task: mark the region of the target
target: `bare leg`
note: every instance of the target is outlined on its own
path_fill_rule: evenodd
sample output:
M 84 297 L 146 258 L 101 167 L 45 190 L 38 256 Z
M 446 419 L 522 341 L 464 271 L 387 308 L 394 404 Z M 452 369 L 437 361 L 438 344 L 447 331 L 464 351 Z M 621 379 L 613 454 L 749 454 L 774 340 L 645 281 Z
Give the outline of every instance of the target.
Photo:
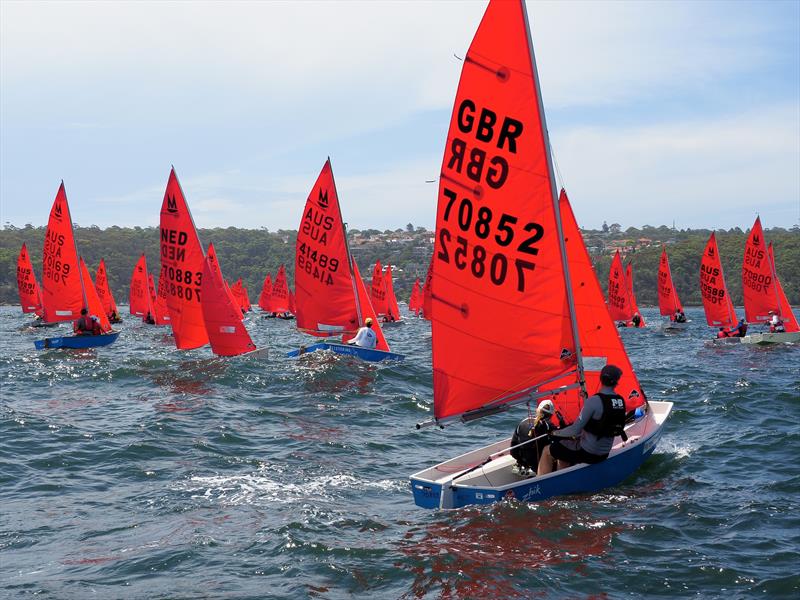
M 557 463 L 557 468 L 558 470 L 565 469 L 571 466 L 573 464 L 562 460 L 558 460 Z
M 554 461 L 551 455 L 549 446 L 546 446 L 543 450 L 538 465 L 537 471 L 537 475 L 540 476 L 548 474 L 552 472 L 554 465 Z

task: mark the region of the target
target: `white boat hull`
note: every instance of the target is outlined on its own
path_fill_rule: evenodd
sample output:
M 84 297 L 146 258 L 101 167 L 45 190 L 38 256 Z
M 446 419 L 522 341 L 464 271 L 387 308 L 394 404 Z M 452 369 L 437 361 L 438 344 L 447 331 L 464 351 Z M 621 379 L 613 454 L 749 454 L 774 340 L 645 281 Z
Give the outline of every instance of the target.
M 664 321 L 661 327 L 662 331 L 679 331 L 688 329 L 690 321 L 684 322 Z
M 789 332 L 775 333 L 766 332 L 762 333 L 754 333 L 741 338 L 741 343 L 759 345 L 764 345 L 778 343 L 787 343 L 800 344 L 800 332 Z
M 629 438 L 627 443 L 616 437 L 609 458 L 595 465 L 581 464 L 540 477 L 526 477 L 513 470 L 517 461 L 509 454 L 505 454 L 468 473 L 471 468 L 482 463 L 489 457 L 510 447 L 510 437 L 416 473 L 410 477 L 415 503 L 421 507 L 451 509 L 474 504 L 488 504 L 509 498 L 532 502 L 567 494 L 594 492 L 616 485 L 631 475 L 653 451 L 663 432 L 663 425 L 672 410 L 673 402 L 649 402 L 650 409 L 644 417 L 625 428 Z

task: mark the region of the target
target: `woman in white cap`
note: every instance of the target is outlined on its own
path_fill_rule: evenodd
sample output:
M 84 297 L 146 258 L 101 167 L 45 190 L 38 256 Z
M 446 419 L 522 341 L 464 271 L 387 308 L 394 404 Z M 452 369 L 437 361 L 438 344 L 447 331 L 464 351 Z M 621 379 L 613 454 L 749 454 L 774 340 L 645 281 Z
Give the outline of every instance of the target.
M 517 460 L 518 471 L 536 470 L 544 449 L 550 442 L 548 434 L 556 429 L 552 421 L 553 415 L 557 413 L 561 426 L 564 426 L 563 417 L 556 411 L 552 400 L 547 399 L 540 402 L 533 417 L 529 416 L 523 419 L 516 428 L 511 441 L 511 456 Z M 531 442 L 520 446 L 519 445 L 529 441 Z M 540 438 L 532 442 L 533 438 Z
M 377 334 L 372 330 L 373 322 L 372 318 L 367 317 L 365 321 L 365 326 L 360 328 L 354 338 L 347 343 L 349 344 L 372 349 L 376 348 L 377 343 Z

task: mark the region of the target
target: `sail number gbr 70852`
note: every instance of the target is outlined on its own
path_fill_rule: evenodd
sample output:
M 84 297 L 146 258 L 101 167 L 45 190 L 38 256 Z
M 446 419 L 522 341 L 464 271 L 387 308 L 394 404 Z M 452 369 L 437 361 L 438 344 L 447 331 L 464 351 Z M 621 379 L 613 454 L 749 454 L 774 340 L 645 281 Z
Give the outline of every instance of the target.
M 454 225 L 453 232 L 446 226 L 440 227 L 438 235 L 440 248 L 436 258 L 448 264 L 453 263 L 458 270 L 469 270 L 476 279 L 488 278 L 494 285 L 501 286 L 509 279 L 516 282 L 516 290 L 525 292 L 527 282 L 536 265 L 532 259 L 540 252 L 535 245 L 544 236 L 544 229 L 539 223 L 529 222 L 522 226 L 525 235 L 522 240 L 517 239 L 516 232 L 519 218 L 505 213 L 497 214 L 487 206 L 475 207 L 469 198 L 463 197 L 459 199 L 456 192 L 445 187 L 442 192 L 446 199 L 443 221 Z M 520 254 L 511 261 L 503 250 L 491 254 L 479 240 L 491 240 L 502 248 Z M 474 244 L 459 232 L 467 233 L 470 238 L 478 238 Z

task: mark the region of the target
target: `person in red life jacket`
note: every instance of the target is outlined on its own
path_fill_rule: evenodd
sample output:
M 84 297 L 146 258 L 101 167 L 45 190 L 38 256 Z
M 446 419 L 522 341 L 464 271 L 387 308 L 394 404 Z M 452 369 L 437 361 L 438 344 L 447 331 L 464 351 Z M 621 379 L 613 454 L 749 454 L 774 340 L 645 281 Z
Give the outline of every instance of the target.
M 730 337 L 730 332 L 726 331 L 724 327 L 720 327 L 716 338 L 721 339 Z
M 81 308 L 81 316 L 73 324 L 73 330 L 76 335 L 94 335 L 94 324 L 92 319 L 88 314 L 88 310 L 85 308 Z
M 775 311 L 768 311 L 771 316 L 770 321 L 770 327 L 769 331 L 772 333 L 780 333 L 785 332 L 785 327 L 783 322 L 780 318 Z
M 622 371 L 618 366 L 608 364 L 600 372 L 601 387 L 598 393 L 586 399 L 577 420 L 569 426 L 552 432 L 553 442 L 543 450 L 537 472 L 539 476 L 551 473 L 554 469 L 554 462 L 557 461 L 557 468 L 562 469 L 580 463 L 596 464 L 603 461 L 608 457 L 615 437 L 620 436 L 625 440 L 624 428 L 626 417 L 625 399 L 614 391 L 622 375 Z

